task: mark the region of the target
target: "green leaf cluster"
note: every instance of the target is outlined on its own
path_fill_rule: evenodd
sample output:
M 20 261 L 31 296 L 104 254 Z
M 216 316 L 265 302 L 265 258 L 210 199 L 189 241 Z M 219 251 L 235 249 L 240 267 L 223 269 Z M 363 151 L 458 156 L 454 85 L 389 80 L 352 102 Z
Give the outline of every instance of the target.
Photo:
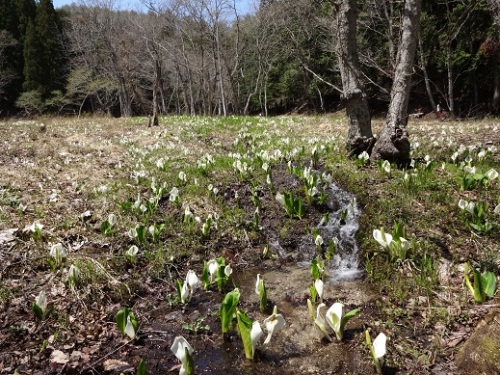
M 480 272 L 474 268 L 472 268 L 474 284 L 472 285 L 468 275 L 469 271 L 471 268 L 469 264 L 470 263 L 466 263 L 464 272 L 465 282 L 467 286 L 473 295 L 474 299 L 476 303 L 483 303 L 487 298 L 492 298 L 496 291 L 497 283 L 495 274 L 491 271 L 487 271 L 483 273 Z

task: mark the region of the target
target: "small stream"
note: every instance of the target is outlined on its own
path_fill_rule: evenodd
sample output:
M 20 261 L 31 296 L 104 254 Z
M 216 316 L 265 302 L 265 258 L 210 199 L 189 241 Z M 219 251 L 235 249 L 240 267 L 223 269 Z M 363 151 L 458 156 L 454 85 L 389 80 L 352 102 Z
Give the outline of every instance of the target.
M 332 281 L 349 280 L 353 280 L 361 276 L 362 271 L 359 267 L 359 250 L 356 237 L 359 226 L 359 221 L 360 211 L 357 205 L 356 197 L 350 193 L 341 189 L 335 184 L 331 182 L 330 187 L 331 194 L 329 195 L 334 198 L 337 204 L 337 209 L 333 211 L 329 214 L 328 221 L 322 220 L 317 227 L 326 244 L 332 238 L 336 238 L 338 241 L 336 254 L 326 263 L 330 277 Z
M 325 270 L 327 277 L 327 281 L 337 282 L 339 281 L 354 280 L 358 278 L 362 275 L 362 269 L 359 268 L 359 249 L 356 237 L 359 226 L 359 218 L 361 213 L 357 204 L 356 197 L 352 194 L 343 190 L 332 182 L 327 190 L 330 193 L 326 203 L 329 209 L 329 213 L 323 217 L 316 227 L 324 242 L 325 248 L 332 239 L 336 242 L 336 252 L 330 259 L 325 261 Z M 296 257 L 299 266 L 309 268 L 311 260 L 317 256 L 317 249 L 314 243 L 311 235 L 304 235 L 299 241 L 298 251 Z M 283 258 L 287 256 L 286 251 L 281 246 L 277 237 L 271 237 L 270 242 L 270 246 L 273 251 Z

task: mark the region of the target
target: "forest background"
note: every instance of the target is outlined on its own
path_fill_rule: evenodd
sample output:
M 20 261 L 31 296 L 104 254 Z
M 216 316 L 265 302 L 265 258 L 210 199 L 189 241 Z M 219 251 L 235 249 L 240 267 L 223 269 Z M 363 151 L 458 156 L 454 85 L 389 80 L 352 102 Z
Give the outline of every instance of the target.
M 55 10 L 52 0 L 3 0 L 0 4 L 0 116 L 49 114 L 70 115 L 89 113 L 119 116 L 148 115 L 156 102 L 160 114 L 221 115 L 240 114 L 259 114 L 266 115 L 296 112 L 321 113 L 335 111 L 342 107 L 342 85 L 335 50 L 334 14 L 335 0 L 262 0 L 250 11 L 232 0 L 140 0 L 136 10 L 125 9 L 121 2 L 113 0 L 84 0 Z M 500 105 L 500 32 L 494 21 L 496 11 L 487 0 L 424 0 L 422 4 L 421 27 L 411 91 L 410 112 L 429 113 L 439 105 L 453 117 L 476 117 L 499 113 Z M 359 56 L 371 110 L 375 114 L 383 114 L 387 110 L 401 31 L 403 1 L 367 0 L 359 2 L 358 31 Z

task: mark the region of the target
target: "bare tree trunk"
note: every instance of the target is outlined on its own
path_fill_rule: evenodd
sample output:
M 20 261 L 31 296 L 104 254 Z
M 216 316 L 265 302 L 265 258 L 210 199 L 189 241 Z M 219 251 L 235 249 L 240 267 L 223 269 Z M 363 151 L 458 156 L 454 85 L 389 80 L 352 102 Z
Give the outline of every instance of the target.
M 429 101 L 434 112 L 437 109 L 436 105 L 430 84 L 430 81 L 429 76 L 427 70 L 427 66 L 424 55 L 424 51 L 422 41 L 419 37 L 418 45 L 419 45 L 420 64 L 420 68 L 423 72 L 425 85 L 427 94 L 429 99 Z
M 391 92 L 391 99 L 385 125 L 381 135 L 375 144 L 371 158 L 374 160 L 382 159 L 403 164 L 409 161 L 410 149 L 410 144 L 408 136 L 407 127 L 408 116 L 407 113 L 413 66 L 420 27 L 420 22 L 421 0 L 405 0 L 402 30 L 402 34 L 397 57 L 397 63 L 394 80 Z
M 493 61 L 494 81 L 494 91 L 492 103 L 493 109 L 493 111 L 497 114 L 500 107 L 500 74 L 499 59 L 498 52 L 494 57 Z
M 453 66 L 451 54 L 451 46 L 449 45 L 447 46 L 446 57 L 447 77 L 448 83 L 448 87 L 447 102 L 450 115 L 453 119 L 455 116 L 455 110 L 454 87 L 454 83 Z
M 124 78 L 120 76 L 119 79 L 119 91 L 118 89 L 120 108 L 120 116 L 123 117 L 130 117 L 132 113 L 131 104 L 131 99 Z
M 193 116 L 196 114 L 194 99 L 193 86 L 193 77 L 192 70 L 191 68 L 189 59 L 186 52 L 186 47 L 185 43 L 184 36 L 181 37 L 182 45 L 182 54 L 187 72 L 187 77 L 186 78 L 187 82 L 187 86 L 189 94 L 189 107 L 188 105 L 190 115 Z
M 223 76 L 221 56 L 221 50 L 219 30 L 219 25 L 217 25 L 216 34 L 216 66 L 219 84 L 221 105 L 222 113 L 223 116 L 227 116 L 226 99 Z M 218 111 L 221 112 L 221 110 Z
M 346 147 L 351 155 L 357 155 L 364 151 L 370 152 L 375 140 L 372 133 L 370 113 L 367 99 L 361 79 L 356 42 L 356 27 L 357 13 L 356 0 L 342 0 L 335 11 L 335 27 L 337 40 L 335 47 L 338 58 L 343 88 L 343 93 L 342 97 L 345 103 L 349 126 L 347 143 Z
M 480 2 L 471 2 L 462 10 L 458 20 L 452 20 L 451 11 L 448 4 L 453 2 L 450 0 L 444 0 L 447 7 L 448 29 L 446 35 L 446 40 L 445 44 L 446 52 L 445 63 L 447 70 L 448 91 L 447 94 L 447 103 L 451 118 L 455 117 L 455 109 L 454 86 L 455 78 L 453 68 L 452 44 L 457 39 L 462 28 L 466 23 L 468 19 L 473 13 L 473 12 Z
M 159 103 L 158 96 L 161 77 L 161 62 L 159 56 L 155 55 L 155 59 L 154 64 L 155 69 L 154 73 L 153 92 L 152 106 L 153 111 L 150 126 L 158 126 L 159 124 L 158 116 L 159 108 Z

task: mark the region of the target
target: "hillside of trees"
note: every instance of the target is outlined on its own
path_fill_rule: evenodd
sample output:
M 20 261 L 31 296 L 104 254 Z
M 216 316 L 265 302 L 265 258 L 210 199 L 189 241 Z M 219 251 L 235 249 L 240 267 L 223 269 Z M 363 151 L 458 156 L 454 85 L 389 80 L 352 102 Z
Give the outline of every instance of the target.
M 342 107 L 341 82 L 335 49 L 333 14 L 336 0 L 262 0 L 256 13 L 239 15 L 232 0 L 142 0 L 143 12 L 122 10 L 115 0 L 88 0 L 56 10 L 51 0 L 1 0 L 0 5 L 0 116 L 50 114 L 77 115 L 88 113 L 121 116 L 161 114 L 219 115 L 242 114 L 276 114 L 294 112 L 330 112 Z M 415 62 L 409 111 L 431 112 L 438 104 L 453 116 L 464 117 L 497 114 L 500 108 L 500 34 L 495 19 L 500 16 L 499 8 L 493 0 L 422 0 L 421 31 Z M 399 42 L 402 2 L 382 0 L 359 1 L 358 32 L 359 57 L 372 112 L 384 113 L 387 109 Z

